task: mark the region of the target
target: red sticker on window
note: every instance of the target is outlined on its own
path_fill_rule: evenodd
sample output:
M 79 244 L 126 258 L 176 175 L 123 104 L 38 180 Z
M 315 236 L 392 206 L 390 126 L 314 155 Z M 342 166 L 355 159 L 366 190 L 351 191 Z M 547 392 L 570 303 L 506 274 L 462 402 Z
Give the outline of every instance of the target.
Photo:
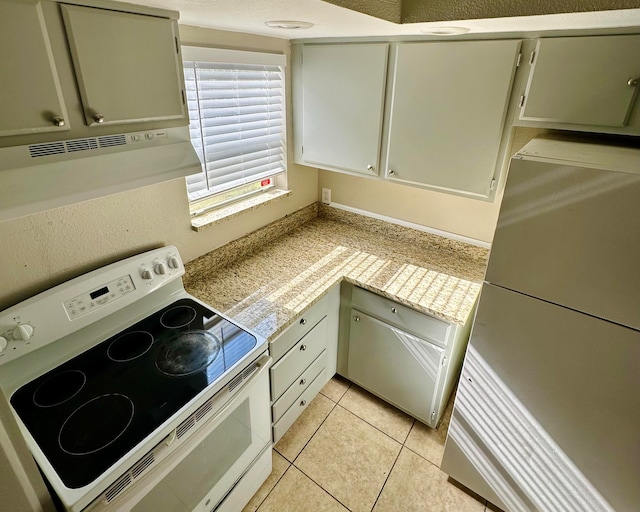
M 261 181 L 261 186 L 263 187 L 267 186 L 271 184 L 271 178 L 268 178 Z

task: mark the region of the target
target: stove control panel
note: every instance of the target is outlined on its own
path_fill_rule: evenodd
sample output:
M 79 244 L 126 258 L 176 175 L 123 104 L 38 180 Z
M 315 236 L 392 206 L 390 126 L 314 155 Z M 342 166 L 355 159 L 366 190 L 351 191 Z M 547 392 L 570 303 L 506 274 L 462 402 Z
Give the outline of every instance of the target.
M 142 253 L 97 269 L 54 287 L 0 312 L 0 367 L 82 330 L 84 334 L 72 343 L 89 347 L 97 341 L 93 337 L 93 324 L 117 313 L 121 317 L 120 321 L 128 315 L 134 316 L 139 313 L 137 302 L 145 299 L 144 309 L 151 304 L 164 302 L 171 295 L 184 292 L 181 277 L 186 271 L 176 247 L 168 246 Z M 31 369 L 30 361 L 25 364 Z M 21 371 L 17 365 L 15 371 Z
M 64 308 L 70 320 L 74 320 L 92 312 L 134 291 L 135 286 L 130 275 L 126 275 L 121 277 L 95 289 L 77 296 L 64 302 Z

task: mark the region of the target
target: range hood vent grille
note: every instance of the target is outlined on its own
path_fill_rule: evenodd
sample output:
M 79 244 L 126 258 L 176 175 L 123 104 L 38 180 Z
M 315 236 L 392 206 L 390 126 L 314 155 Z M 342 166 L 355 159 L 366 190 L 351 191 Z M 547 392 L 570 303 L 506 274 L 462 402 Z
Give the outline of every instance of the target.
M 30 145 L 28 147 L 31 158 L 56 155 L 81 151 L 94 150 L 102 148 L 106 148 L 125 145 L 127 144 L 127 136 L 122 134 L 97 137 L 87 138 Z
M 53 143 L 48 143 L 31 145 L 28 147 L 30 155 L 33 158 L 44 156 L 48 156 L 62 154 L 67 153 L 64 142 L 51 142 Z

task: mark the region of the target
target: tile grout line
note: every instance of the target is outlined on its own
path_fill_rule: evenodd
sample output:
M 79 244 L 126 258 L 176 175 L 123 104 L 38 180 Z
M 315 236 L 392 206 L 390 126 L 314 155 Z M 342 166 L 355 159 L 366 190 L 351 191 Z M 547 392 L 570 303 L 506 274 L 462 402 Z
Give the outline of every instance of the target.
M 276 487 L 278 483 L 282 480 L 285 475 L 289 470 L 293 464 L 288 461 L 287 459 L 283 457 L 289 464 L 287 468 L 277 480 L 276 482 L 271 489 L 265 496 L 256 508 L 255 512 L 258 512 L 260 508 Z
M 330 492 L 317 482 L 310 476 L 304 472 L 301 468 L 292 463 L 291 466 L 293 466 L 305 476 L 312 482 L 319 487 L 323 491 L 350 512 L 352 512 L 352 510 L 343 503 L 337 498 L 330 493 Z
M 373 511 L 380 497 L 383 492 L 385 487 L 398 460 L 404 445 L 401 445 L 397 455 L 381 488 L 377 496 L 371 509 L 371 511 Z
M 339 403 L 336 403 L 336 405 L 341 407 L 342 409 L 351 414 L 376 430 L 402 446 L 404 446 L 404 442 L 399 441 L 390 435 L 360 416 Z

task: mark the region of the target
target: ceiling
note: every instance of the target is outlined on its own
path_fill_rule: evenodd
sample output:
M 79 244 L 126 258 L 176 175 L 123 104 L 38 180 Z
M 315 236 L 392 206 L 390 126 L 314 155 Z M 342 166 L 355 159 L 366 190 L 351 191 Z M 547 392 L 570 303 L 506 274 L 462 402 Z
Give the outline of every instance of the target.
M 422 35 L 424 31 L 443 26 L 465 27 L 472 33 L 513 32 L 536 32 L 577 28 L 594 29 L 621 27 L 640 27 L 640 8 L 589 12 L 510 17 L 483 19 L 457 20 L 460 16 L 453 13 L 449 18 L 457 21 L 448 21 L 398 24 L 319 0 L 128 0 L 133 3 L 180 11 L 180 24 L 271 36 L 288 39 L 409 35 Z M 271 20 L 294 20 L 314 23 L 313 28 L 292 30 L 268 28 L 264 23 Z M 611 0 L 611 4 L 616 6 L 621 3 Z M 391 2 L 400 0 L 377 0 L 385 2 Z M 499 4 L 505 0 L 493 0 Z

